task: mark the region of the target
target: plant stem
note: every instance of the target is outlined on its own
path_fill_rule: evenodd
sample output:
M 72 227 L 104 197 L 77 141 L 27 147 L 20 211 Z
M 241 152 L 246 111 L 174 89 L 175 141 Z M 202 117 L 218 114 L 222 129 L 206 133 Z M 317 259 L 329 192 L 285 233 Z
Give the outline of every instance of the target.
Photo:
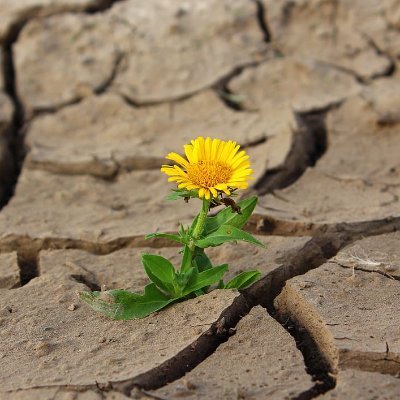
M 195 249 L 195 242 L 200 236 L 203 230 L 205 221 L 210 207 L 211 200 L 203 199 L 202 208 L 200 212 L 196 218 L 197 220 L 192 232 L 191 238 L 189 244 L 185 246 L 180 272 L 184 272 L 191 268 Z
M 198 216 L 196 225 L 195 226 L 192 233 L 192 239 L 190 245 L 192 251 L 194 250 L 195 244 L 194 246 L 194 241 L 198 239 L 200 236 L 203 230 L 205 221 L 209 210 L 210 204 L 210 200 L 206 200 L 204 197 L 202 205 L 202 208 Z

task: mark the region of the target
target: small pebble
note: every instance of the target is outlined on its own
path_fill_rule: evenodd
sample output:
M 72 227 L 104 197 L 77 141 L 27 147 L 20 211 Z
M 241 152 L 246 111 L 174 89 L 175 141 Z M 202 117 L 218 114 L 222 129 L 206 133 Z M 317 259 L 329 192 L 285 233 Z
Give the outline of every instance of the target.
M 49 343 L 45 341 L 39 341 L 34 345 L 34 349 L 35 353 L 38 357 L 41 357 L 46 355 L 50 353 L 51 349 L 51 347 Z
M 68 310 L 71 311 L 73 311 L 77 309 L 77 305 L 75 304 L 71 304 L 68 306 Z

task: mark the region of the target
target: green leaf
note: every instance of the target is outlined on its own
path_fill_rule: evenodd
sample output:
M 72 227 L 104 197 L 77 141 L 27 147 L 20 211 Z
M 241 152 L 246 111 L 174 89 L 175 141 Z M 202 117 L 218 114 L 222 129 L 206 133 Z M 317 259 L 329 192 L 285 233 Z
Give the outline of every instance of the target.
M 158 290 L 154 283 L 150 283 L 145 288 L 144 294 L 142 295 L 123 290 L 114 290 L 99 292 L 80 292 L 79 295 L 82 300 L 95 310 L 111 318 L 119 320 L 125 320 L 143 318 L 177 300 L 170 298 Z
M 265 247 L 264 244 L 259 241 L 250 234 L 244 231 L 233 226 L 227 225 L 222 225 L 215 231 L 204 238 L 200 239 L 195 242 L 195 245 L 201 248 L 213 247 L 218 246 L 226 242 L 239 240 L 249 242 L 249 243 L 263 247 Z
M 222 279 L 218 282 L 217 289 L 224 289 L 225 287 L 224 281 Z
M 179 269 L 183 272 L 188 271 L 192 266 L 192 262 L 193 254 L 189 247 L 190 246 L 185 246 L 184 248 L 183 257 L 182 255 L 181 269 Z
M 182 295 L 184 296 L 210 285 L 220 280 L 229 267 L 225 264 L 211 268 L 199 273 L 196 271 L 193 273 L 187 285 L 183 291 Z
M 187 270 L 182 272 L 182 270 L 178 275 L 177 273 L 176 279 L 179 286 L 179 287 L 183 289 L 187 284 L 195 270 L 195 269 L 196 268 L 192 267 Z
M 193 258 L 193 262 L 198 271 L 201 272 L 208 269 L 212 268 L 212 264 L 210 260 L 206 254 L 205 255 L 204 249 L 197 247 L 196 246 L 194 251 Z
M 234 288 L 239 289 L 243 289 L 249 286 L 253 283 L 258 280 L 261 275 L 260 271 L 252 270 L 250 271 L 245 271 L 239 274 L 229 281 L 224 287 L 226 289 L 232 289 Z
M 181 198 L 194 198 L 198 197 L 198 190 L 189 190 L 191 191 L 184 189 L 172 189 L 172 192 L 168 195 L 166 196 L 166 200 L 177 200 Z
M 207 217 L 203 231 L 203 235 L 207 236 L 211 233 L 217 230 L 220 226 L 225 225 L 229 225 L 233 226 L 237 228 L 242 228 L 250 217 L 257 203 L 257 198 L 258 197 L 254 196 L 238 202 L 237 204 L 241 209 L 241 214 L 236 213 L 232 211 L 231 207 L 223 208 L 215 217 Z
M 184 227 L 182 223 L 180 223 L 179 235 L 181 238 L 185 238 L 186 236 L 186 232 Z
M 145 270 L 151 281 L 155 283 L 158 288 L 174 296 L 177 296 L 179 292 L 179 288 L 176 279 L 176 273 L 174 268 L 171 262 L 163 257 L 158 255 L 150 254 L 142 254 L 141 259 Z
M 177 200 L 181 198 L 180 193 L 175 191 L 174 189 L 173 191 L 166 196 L 165 199 L 169 201 Z
M 149 239 L 158 237 L 163 238 L 169 239 L 170 240 L 175 241 L 179 243 L 184 244 L 186 243 L 185 238 L 179 235 L 163 233 L 150 233 L 145 236 L 145 239 Z
M 191 234 L 192 233 L 194 229 L 197 224 L 198 218 L 199 218 L 199 214 L 197 214 L 193 220 L 191 225 L 189 229 L 189 233 Z
M 207 269 L 211 268 L 212 264 L 208 257 L 202 248 L 196 247 L 192 253 L 188 246 L 185 246 L 181 265 L 181 271 L 185 271 L 193 266 L 200 272 Z

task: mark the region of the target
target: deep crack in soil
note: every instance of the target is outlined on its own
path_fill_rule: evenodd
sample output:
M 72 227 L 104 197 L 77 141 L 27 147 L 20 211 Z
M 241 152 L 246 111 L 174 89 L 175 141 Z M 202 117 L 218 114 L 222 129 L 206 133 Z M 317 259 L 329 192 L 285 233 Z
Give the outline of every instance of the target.
M 40 6 L 38 10 L 39 15 L 22 15 L 11 26 L 1 45 L 3 54 L 2 59 L 1 72 L 4 82 L 4 89 L 6 93 L 10 98 L 13 104 L 14 109 L 11 130 L 9 137 L 9 146 L 12 157 L 12 160 L 9 169 L 12 173 L 7 178 L 7 185 L 4 189 L 4 196 L 0 200 L 0 209 L 6 205 L 14 195 L 14 191 L 18 180 L 27 151 L 25 144 L 26 122 L 27 124 L 24 105 L 18 93 L 17 84 L 17 72 L 14 64 L 13 45 L 18 39 L 20 33 L 27 23 L 32 19 L 43 16 L 40 12 Z M 55 11 L 47 16 L 69 12 L 85 12 L 91 14 L 104 11 L 110 8 L 113 4 L 125 0 L 99 0 L 97 4 L 94 4 L 82 9 L 68 6 Z M 104 92 L 112 82 L 117 72 L 121 59 L 122 58 L 118 58 L 115 67 L 111 72 L 110 76 L 97 91 L 99 95 Z
M 330 106 L 322 110 L 313 111 L 305 113 L 296 113 L 297 125 L 297 129 L 293 134 L 292 146 L 283 166 L 275 169 L 268 169 L 265 173 L 254 186 L 257 194 L 262 195 L 273 192 L 278 189 L 282 189 L 292 184 L 299 179 L 308 167 L 313 167 L 321 156 L 327 151 L 327 131 L 325 121 L 327 112 L 335 106 Z
M 14 67 L 12 42 L 6 42 L 3 47 L 3 64 L 1 67 L 1 71 L 5 85 L 4 90 L 10 98 L 14 107 L 11 128 L 10 126 L 11 131 L 8 138 L 9 142 L 8 144 L 12 158 L 11 162 L 10 171 L 12 172 L 7 179 L 7 185 L 4 189 L 4 195 L 2 199 L 0 199 L 0 209 L 7 204 L 14 194 L 14 190 L 17 183 L 18 179 L 26 153 L 26 150 L 24 144 L 24 132 L 23 128 L 24 124 L 24 117 L 25 113 L 23 105 L 18 95 L 16 85 L 16 72 Z
M 310 389 L 293 398 L 292 400 L 310 400 L 317 397 L 322 394 L 327 392 L 335 387 L 336 383 L 336 379 L 332 372 L 331 367 L 319 349 L 317 344 L 308 332 L 294 321 L 283 315 L 279 315 L 275 312 L 273 315 L 276 320 L 290 333 L 296 342 L 296 346 L 300 351 L 304 357 L 304 361 L 307 373 L 312 376 L 313 380 L 316 383 Z
M 20 270 L 20 282 L 21 286 L 27 284 L 31 280 L 39 275 L 38 266 L 38 254 L 34 252 L 20 251 L 17 254 L 17 258 L 18 266 Z
M 308 331 L 291 320 L 287 315 L 279 314 L 274 307 L 274 301 L 281 291 L 287 280 L 299 275 L 303 275 L 310 270 L 319 267 L 338 252 L 342 248 L 352 241 L 349 237 L 343 237 L 338 239 L 336 235 L 325 235 L 311 240 L 302 249 L 291 256 L 290 260 L 286 262 L 277 268 L 247 289 L 242 292 L 251 306 L 259 304 L 266 308 L 269 314 L 281 325 L 287 330 L 294 339 L 297 347 L 303 355 L 306 371 L 312 378 L 315 383 L 311 388 L 292 398 L 294 400 L 310 400 L 334 388 L 336 384 L 336 379 L 332 367 L 329 363 Z
M 268 17 L 266 8 L 262 0 L 253 0 L 257 7 L 257 17 L 260 29 L 264 34 L 264 41 L 268 43 L 272 41 L 273 37 L 272 36 L 271 30 L 268 23 Z
M 344 234 L 324 234 L 313 238 L 299 251 L 292 255 L 289 260 L 268 274 L 242 293 L 252 307 L 259 304 L 266 308 L 271 315 L 294 337 L 297 346 L 303 355 L 306 369 L 315 382 L 314 386 L 294 399 L 299 400 L 310 400 L 334 388 L 336 383 L 334 366 L 329 363 L 327 355 L 323 354 L 309 332 L 303 327 L 297 324 L 286 315 L 278 313 L 274 305 L 274 301 L 285 285 L 286 281 L 296 276 L 302 275 L 311 270 L 319 267 L 337 254 L 344 247 L 359 239 L 358 235 L 354 237 Z
M 273 302 L 288 280 L 320 266 L 338 253 L 342 248 L 363 237 L 400 230 L 400 216 L 377 221 L 369 221 L 350 224 L 340 223 L 329 225 L 308 225 L 291 221 L 277 221 L 267 216 L 255 215 L 248 227 L 250 231 L 268 235 L 296 236 L 309 235 L 315 236 L 287 261 L 247 289 L 221 315 L 201 337 L 174 357 L 144 374 L 119 382 L 111 382 L 108 387 L 130 396 L 136 388 L 145 390 L 156 389 L 183 376 L 208 357 L 233 334 L 238 321 L 253 307 L 260 304 L 293 336 L 299 349 L 303 355 L 307 372 L 314 378 L 315 384 L 311 389 L 297 396 L 295 400 L 309 400 L 334 388 L 336 382 L 333 369 L 308 332 L 284 315 L 278 314 Z M 259 195 L 270 193 L 289 186 L 302 176 L 306 169 L 315 165 L 327 149 L 327 130 L 325 124 L 326 113 L 336 105 L 324 109 L 296 114 L 298 127 L 291 148 L 283 167 L 266 171 L 254 187 Z M 69 248 L 81 249 L 97 254 L 107 254 L 125 247 L 153 246 L 158 248 L 168 244 L 162 241 L 144 241 L 139 237 L 119 239 L 111 243 L 103 244 L 55 238 L 44 240 L 25 238 L 11 238 L 0 247 L 2 251 L 17 250 L 22 286 L 38 275 L 38 254 L 42 249 Z M 12 182 L 0 204 L 5 206 L 12 196 L 26 152 L 24 142 L 24 108 L 17 92 L 16 75 L 13 59 L 13 46 L 20 32 L 28 20 L 22 19 L 11 28 L 4 46 L 2 71 L 5 81 L 5 90 L 12 100 L 14 107 L 13 125 L 10 146 L 16 167 Z M 244 69 L 256 67 L 258 62 L 241 66 L 236 68 L 212 86 L 227 106 L 237 111 L 244 111 L 241 103 L 229 89 L 228 83 L 233 78 L 241 74 Z M 264 40 L 270 43 L 272 34 L 265 15 L 266 11 L 261 0 L 253 0 L 257 7 L 258 23 L 264 34 Z M 102 12 L 120 0 L 104 0 L 95 7 L 89 7 L 84 11 L 89 13 Z M 86 285 L 92 290 L 100 290 L 99 284 L 93 279 L 74 275 L 73 279 Z M 98 91 L 97 95 L 106 91 L 118 72 L 120 58 L 106 83 Z M 390 58 L 391 63 L 387 70 L 372 79 L 393 75 L 396 70 L 396 63 Z M 391 359 L 389 351 L 384 359 L 371 359 L 370 363 L 399 363 Z M 135 107 L 150 106 L 158 103 L 138 104 L 124 97 L 125 101 Z M 348 365 L 360 369 L 360 363 L 349 360 Z M 290 2 L 288 2 L 286 19 L 290 19 Z M 385 54 L 371 41 L 378 54 Z M 198 93 L 197 92 L 173 101 L 180 101 Z M 95 385 L 84 388 L 99 389 Z M 360 83 L 366 83 L 359 78 Z

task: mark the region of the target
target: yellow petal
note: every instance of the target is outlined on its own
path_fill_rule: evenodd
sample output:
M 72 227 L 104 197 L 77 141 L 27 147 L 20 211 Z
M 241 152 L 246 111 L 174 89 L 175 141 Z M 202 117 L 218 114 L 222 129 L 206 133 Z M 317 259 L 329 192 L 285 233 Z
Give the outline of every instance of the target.
M 219 139 L 215 139 L 212 141 L 211 150 L 211 158 L 212 160 L 216 160 L 221 141 Z
M 239 167 L 242 163 L 247 162 L 247 161 L 249 157 L 250 156 L 244 155 L 246 153 L 243 151 L 244 154 L 239 158 L 233 161 L 231 165 L 231 168 L 235 169 Z
M 228 183 L 230 187 L 233 187 L 243 189 L 248 187 L 248 182 L 246 181 L 240 182 L 242 181 L 232 181 Z
M 186 160 L 180 155 L 176 153 L 169 153 L 166 157 L 166 158 L 176 162 L 186 168 L 190 165 L 189 164 L 187 160 Z
M 240 145 L 236 145 L 231 151 L 226 161 L 228 165 L 229 164 L 233 162 L 232 161 L 234 158 L 236 154 L 240 147 Z
M 210 191 L 207 189 L 205 189 L 204 192 L 205 192 L 205 196 L 206 200 L 209 200 L 211 196 L 210 195 Z
M 234 171 L 232 175 L 232 180 L 235 176 L 235 178 L 242 177 L 250 176 L 253 171 L 252 169 L 246 169 L 244 170 L 238 171 Z
M 213 197 L 216 198 L 218 197 L 218 193 L 216 189 L 214 187 L 210 187 L 209 189 L 212 194 Z
M 198 195 L 199 193 L 199 198 L 203 198 L 205 194 L 205 192 L 204 188 L 200 188 L 199 191 Z
M 207 137 L 204 144 L 204 148 L 205 158 L 206 160 L 210 160 L 211 158 L 211 148 L 212 142 L 210 137 Z
M 175 165 L 173 167 L 177 174 L 181 176 L 186 179 L 188 178 L 187 173 L 182 170 L 179 166 Z
M 227 162 L 226 161 L 229 155 L 232 150 L 233 146 L 232 148 L 233 142 L 236 146 L 236 143 L 231 141 L 228 141 L 223 148 L 220 154 L 219 161 L 223 162 Z
M 193 163 L 199 163 L 197 162 L 201 159 L 201 155 L 200 146 L 199 140 L 195 139 L 197 140 L 192 141 L 193 147 Z
M 222 190 L 222 191 L 227 189 L 227 184 L 221 183 L 213 186 L 218 190 Z
M 247 160 L 247 166 L 246 164 L 242 165 L 238 166 L 240 167 L 235 168 L 234 173 L 243 171 L 248 170 L 252 171 L 251 167 L 250 169 L 249 166 L 250 168 L 250 164 Z
M 201 188 L 197 185 L 195 185 L 190 182 L 190 183 L 187 187 L 188 190 L 198 189 Z
M 193 145 L 189 145 L 184 145 L 184 148 L 185 154 L 190 163 L 194 163 L 195 162 L 193 156 Z
M 205 141 L 204 137 L 200 136 L 197 138 L 199 145 L 199 160 L 205 160 Z
M 160 170 L 163 172 L 167 174 L 168 175 L 173 176 L 178 175 L 173 167 L 165 168 L 164 167 Z

